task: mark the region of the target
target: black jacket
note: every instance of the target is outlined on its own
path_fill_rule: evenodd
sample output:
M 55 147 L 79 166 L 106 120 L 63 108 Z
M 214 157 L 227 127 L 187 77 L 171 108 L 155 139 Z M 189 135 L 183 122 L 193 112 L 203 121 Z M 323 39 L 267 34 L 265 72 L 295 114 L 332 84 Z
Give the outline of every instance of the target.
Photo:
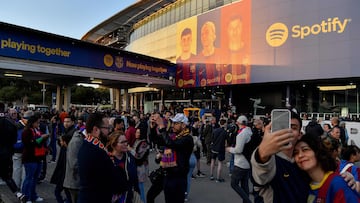
M 14 122 L 7 118 L 2 114 L 1 116 L 0 114 L 0 157 L 5 158 L 11 157 L 14 152 L 13 145 L 16 143 L 17 139 L 17 128 Z
M 50 183 L 57 185 L 61 185 L 62 187 L 65 178 L 66 164 L 66 152 L 67 148 L 65 146 L 61 146 L 57 163 L 52 176 L 50 180 Z
M 120 194 L 127 190 L 128 186 L 128 183 L 125 172 L 118 167 L 115 167 L 112 161 L 106 152 L 106 151 L 100 148 L 85 140 L 80 148 L 78 155 L 79 168 L 80 180 L 80 186 L 79 199 L 78 203 L 110 203 L 112 198 L 113 194 Z
M 172 168 L 167 168 L 166 170 L 169 175 L 177 176 L 178 175 L 182 176 L 187 174 L 189 170 L 189 161 L 194 145 L 193 139 L 189 132 L 187 135 L 184 135 L 173 140 L 170 137 L 166 131 L 165 127 L 164 129 L 159 130 L 165 142 L 165 147 L 167 147 L 175 151 L 176 152 L 177 160 L 176 159 L 177 166 Z
M 212 138 L 211 149 L 212 150 L 216 152 L 225 152 L 225 143 L 228 138 L 228 134 L 224 128 L 222 127 L 215 129 L 213 132 Z
M 69 128 L 65 129 L 65 133 L 63 135 L 63 140 L 68 144 L 70 141 L 75 131 L 77 130 L 74 125 L 70 126 Z

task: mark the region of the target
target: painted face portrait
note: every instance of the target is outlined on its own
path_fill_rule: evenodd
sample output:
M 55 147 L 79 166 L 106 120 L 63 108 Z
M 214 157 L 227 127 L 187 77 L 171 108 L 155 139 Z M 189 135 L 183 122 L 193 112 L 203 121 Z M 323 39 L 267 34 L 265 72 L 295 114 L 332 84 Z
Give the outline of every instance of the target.
M 192 36 L 190 32 L 189 34 L 187 34 L 181 37 L 181 41 L 180 44 L 181 42 L 182 52 L 184 52 L 189 53 L 191 50 Z
M 215 24 L 209 21 L 202 26 L 201 31 L 201 42 L 204 49 L 211 47 L 215 47 L 214 46 L 213 44 L 216 38 L 215 29 Z
M 231 51 L 237 51 L 243 48 L 244 44 L 242 38 L 242 29 L 243 25 L 241 19 L 239 18 L 235 18 L 237 19 L 233 19 L 229 22 L 228 29 L 228 34 L 229 42 L 228 46 Z

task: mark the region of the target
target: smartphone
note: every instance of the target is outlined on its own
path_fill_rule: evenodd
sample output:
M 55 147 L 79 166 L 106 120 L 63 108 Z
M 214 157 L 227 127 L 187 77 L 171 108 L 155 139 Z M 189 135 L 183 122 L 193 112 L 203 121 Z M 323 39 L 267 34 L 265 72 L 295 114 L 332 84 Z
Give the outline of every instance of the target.
M 271 121 L 272 125 L 271 128 L 271 132 L 274 132 L 283 129 L 289 129 L 291 126 L 291 114 L 289 110 L 287 109 L 273 109 L 271 112 Z

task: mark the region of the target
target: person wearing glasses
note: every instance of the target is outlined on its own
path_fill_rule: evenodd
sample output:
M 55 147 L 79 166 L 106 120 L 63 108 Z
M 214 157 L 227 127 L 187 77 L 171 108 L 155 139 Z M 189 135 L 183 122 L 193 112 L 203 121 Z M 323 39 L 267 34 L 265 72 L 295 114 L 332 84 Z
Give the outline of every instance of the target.
M 112 201 L 113 194 L 120 194 L 127 190 L 127 180 L 125 172 L 114 166 L 113 162 L 108 154 L 108 150 L 105 148 L 108 141 L 108 136 L 110 129 L 109 122 L 109 118 L 100 113 L 90 114 L 86 122 L 86 133 L 85 138 L 78 152 L 78 171 L 80 179 L 80 188 L 79 192 L 78 203 L 95 203 L 102 202 L 107 203 Z
M 116 131 L 110 136 L 110 140 L 107 148 L 111 155 L 110 156 L 114 166 L 118 169 L 126 174 L 126 178 L 127 184 L 123 182 L 118 182 L 117 185 L 127 185 L 126 191 L 119 193 L 114 193 L 112 198 L 112 202 L 130 203 L 135 201 L 132 200 L 135 198 L 139 198 L 139 184 L 137 172 L 137 168 L 135 158 L 130 152 L 128 142 L 124 133 L 120 131 Z

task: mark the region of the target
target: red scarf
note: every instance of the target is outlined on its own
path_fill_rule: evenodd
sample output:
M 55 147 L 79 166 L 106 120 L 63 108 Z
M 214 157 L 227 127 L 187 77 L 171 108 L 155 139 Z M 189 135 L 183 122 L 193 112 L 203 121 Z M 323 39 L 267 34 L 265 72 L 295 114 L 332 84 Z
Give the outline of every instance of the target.
M 109 153 L 105 146 L 98 138 L 91 136 L 93 135 L 88 135 L 86 136 L 85 136 L 84 140 L 100 148 L 101 149 L 103 149 L 108 155 Z

